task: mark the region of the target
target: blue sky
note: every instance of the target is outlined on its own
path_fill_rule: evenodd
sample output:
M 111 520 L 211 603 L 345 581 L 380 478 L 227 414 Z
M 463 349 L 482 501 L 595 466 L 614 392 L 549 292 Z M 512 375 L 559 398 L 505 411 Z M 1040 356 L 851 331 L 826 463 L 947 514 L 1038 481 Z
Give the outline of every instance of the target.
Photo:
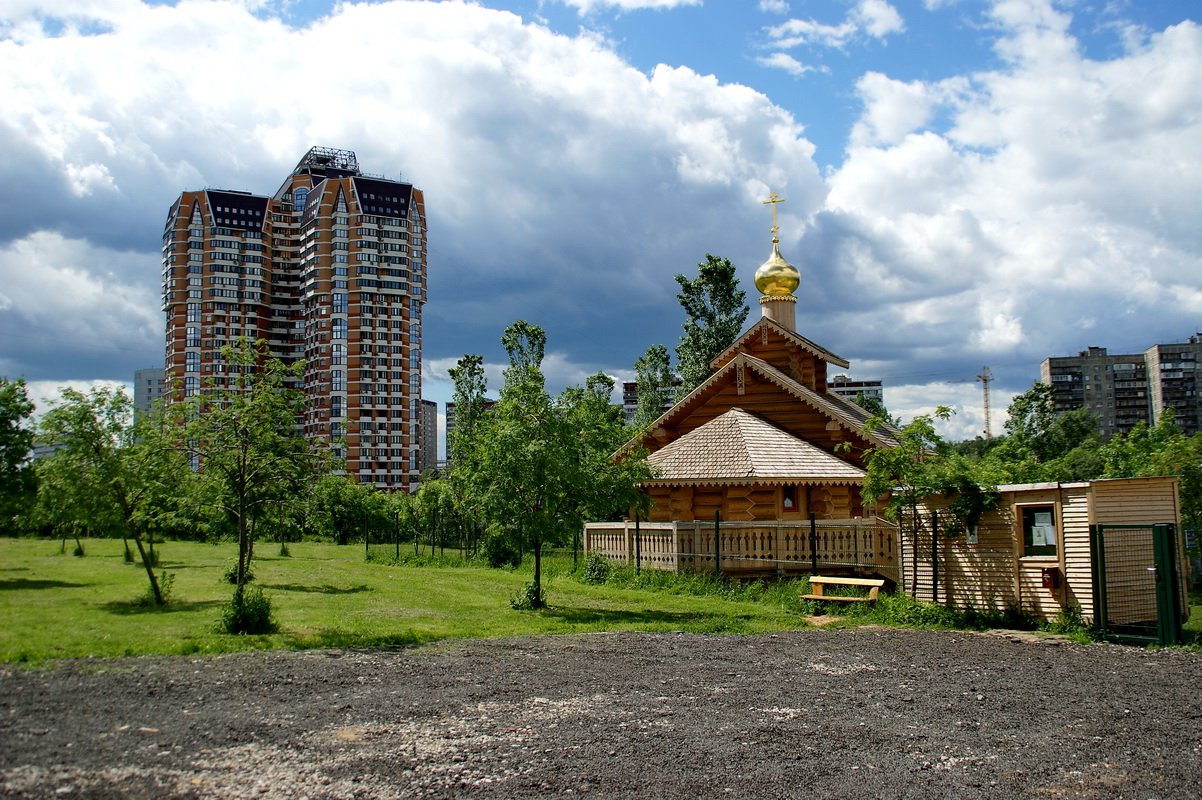
M 465 351 L 484 354 L 494 388 L 501 378 L 500 330 L 519 317 L 544 325 L 550 338 L 545 369 L 555 390 L 600 369 L 622 380 L 648 344 L 676 345 L 682 320 L 672 280 L 712 252 L 734 260 L 757 315 L 751 274 L 769 254 L 770 216 L 759 200 L 780 193 L 782 251 L 802 272 L 797 322 L 800 332 L 851 361 L 851 376 L 885 380 L 887 405 L 905 419 L 944 403 L 958 412 L 944 430 L 952 438 L 972 437 L 984 428 L 978 372 L 987 364 L 995 375 L 993 427 L 1000 430 L 1010 396 L 1029 387 L 1043 358 L 1098 346 L 1131 353 L 1202 329 L 1202 34 L 1197 3 L 1104 0 L 562 0 L 462 3 L 215 0 L 150 3 L 139 0 L 0 0 L 0 286 L 0 374 L 25 377 L 43 398 L 60 385 L 132 380 L 133 369 L 162 362 L 163 316 L 158 306 L 159 240 L 167 207 L 181 190 L 211 186 L 269 193 L 312 144 L 355 150 L 365 171 L 410 179 L 426 192 L 430 222 L 430 290 L 424 342 L 426 397 L 449 400 L 447 370 Z

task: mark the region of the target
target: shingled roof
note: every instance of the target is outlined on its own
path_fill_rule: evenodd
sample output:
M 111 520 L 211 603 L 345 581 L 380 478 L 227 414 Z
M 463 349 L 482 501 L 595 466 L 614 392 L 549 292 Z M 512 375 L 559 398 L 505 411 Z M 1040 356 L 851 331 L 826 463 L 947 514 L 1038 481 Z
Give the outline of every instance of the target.
M 762 483 L 857 484 L 863 481 L 865 472 L 739 408 L 733 408 L 649 455 L 648 461 L 657 476 L 650 483 L 667 484 Z

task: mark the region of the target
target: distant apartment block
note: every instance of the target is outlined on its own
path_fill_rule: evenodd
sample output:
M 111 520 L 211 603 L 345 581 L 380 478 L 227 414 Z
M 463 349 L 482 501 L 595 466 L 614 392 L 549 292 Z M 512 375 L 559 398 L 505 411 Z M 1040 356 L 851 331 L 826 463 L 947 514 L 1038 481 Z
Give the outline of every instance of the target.
M 637 382 L 628 381 L 623 383 L 622 405 L 626 423 L 632 423 L 638 406 L 638 389 Z M 669 387 L 666 394 L 666 398 L 661 410 L 665 412 L 674 405 L 676 398 L 676 392 L 681 382 L 679 378 L 675 378 L 673 386 Z
M 1041 362 L 1041 381 L 1052 386 L 1055 410 L 1059 413 L 1085 408 L 1097 415 L 1101 435 L 1107 439 L 1117 433 L 1125 434 L 1141 421 L 1154 426 L 1167 408 L 1173 409 L 1177 426 L 1189 436 L 1202 430 L 1202 405 L 1198 393 L 1200 380 L 1199 363 L 1202 359 L 1202 334 L 1195 333 L 1185 343 L 1155 344 L 1140 354 L 1109 354 L 1105 347 L 1091 347 L 1072 357 L 1050 357 Z
M 438 408 L 436 402 L 422 399 L 422 405 L 420 459 L 421 468 L 423 472 L 437 469 L 439 464 L 438 451 Z
M 421 347 L 427 261 L 426 216 L 423 191 L 406 182 L 362 173 L 354 152 L 314 146 L 270 196 L 214 188 L 182 192 L 169 210 L 162 240 L 162 306 L 167 316 L 165 352 L 166 377 L 173 392 L 185 397 L 234 384 L 236 366 L 226 365 L 221 348 L 242 339 L 267 341 L 269 354 L 288 363 L 304 359 L 304 375 L 297 386 L 306 400 L 300 429 L 310 439 L 345 443 L 345 470 L 359 482 L 392 489 L 415 489 L 422 469 Z
M 878 380 L 853 380 L 845 375 L 835 375 L 828 383 L 827 389 L 829 393 L 839 395 L 854 403 L 859 396 L 873 399 L 883 404 L 883 389 L 882 382 Z
M 135 371 L 134 384 L 134 405 L 136 410 L 142 413 L 150 413 L 156 401 L 164 396 L 165 372 L 162 368 L 143 368 Z

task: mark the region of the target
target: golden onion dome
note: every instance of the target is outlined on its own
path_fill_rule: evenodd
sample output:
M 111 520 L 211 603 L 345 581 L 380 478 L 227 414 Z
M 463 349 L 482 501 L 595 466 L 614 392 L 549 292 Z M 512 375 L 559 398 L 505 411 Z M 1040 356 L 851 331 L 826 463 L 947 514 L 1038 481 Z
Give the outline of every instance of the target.
M 782 297 L 791 295 L 800 286 L 800 273 L 795 267 L 787 262 L 781 255 L 778 242 L 774 238 L 772 256 L 757 269 L 754 279 L 756 287 L 762 294 L 768 297 Z

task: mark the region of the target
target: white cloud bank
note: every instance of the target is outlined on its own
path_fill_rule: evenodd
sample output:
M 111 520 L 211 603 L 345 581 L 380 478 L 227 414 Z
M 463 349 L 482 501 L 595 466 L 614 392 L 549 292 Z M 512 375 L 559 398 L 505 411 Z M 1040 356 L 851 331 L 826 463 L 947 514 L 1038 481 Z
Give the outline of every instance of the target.
M 622 372 L 653 341 L 674 345 L 680 328 L 671 275 L 688 271 L 708 251 L 740 263 L 744 285 L 768 251 L 762 198 L 772 189 L 783 195 L 782 248 L 803 273 L 798 310 L 800 331 L 898 387 L 969 379 L 988 363 L 1008 391 L 1026 389 L 1042 358 L 1098 344 L 1118 349 L 1182 339 L 1202 321 L 1202 235 L 1195 208 L 1202 191 L 1202 28 L 1190 21 L 1142 36 L 1128 29 L 1124 51 L 1105 61 L 1083 56 L 1065 14 L 1046 2 L 998 2 L 987 19 L 1001 63 L 997 70 L 923 82 L 869 71 L 856 84 L 863 112 L 849 134 L 845 162 L 823 179 L 798 121 L 761 93 L 677 66 L 640 73 L 592 35 L 563 36 L 509 14 L 459 2 L 344 4 L 310 25 L 289 27 L 257 3 L 220 1 L 148 6 L 134 0 L 76 2 L 71 20 L 54 19 L 59 3 L 9 0 L 0 27 L 0 80 L 6 104 L 0 123 L 0 185 L 30 190 L 0 193 L 0 370 L 34 379 L 129 378 L 134 367 L 155 364 L 160 224 L 178 191 L 212 185 L 269 193 L 311 144 L 355 149 L 365 170 L 403 175 L 426 191 L 431 217 L 431 302 L 427 308 L 426 355 L 432 364 L 476 351 L 497 362 L 502 327 L 521 316 L 546 327 L 563 376 Z M 840 46 L 859 37 L 890 37 L 906 23 L 884 2 L 859 2 L 841 22 L 781 25 L 777 44 Z M 981 431 L 984 422 L 966 394 L 961 401 L 964 431 Z M 894 410 L 934 406 L 906 395 Z M 779 60 L 780 68 L 805 71 L 799 60 Z

